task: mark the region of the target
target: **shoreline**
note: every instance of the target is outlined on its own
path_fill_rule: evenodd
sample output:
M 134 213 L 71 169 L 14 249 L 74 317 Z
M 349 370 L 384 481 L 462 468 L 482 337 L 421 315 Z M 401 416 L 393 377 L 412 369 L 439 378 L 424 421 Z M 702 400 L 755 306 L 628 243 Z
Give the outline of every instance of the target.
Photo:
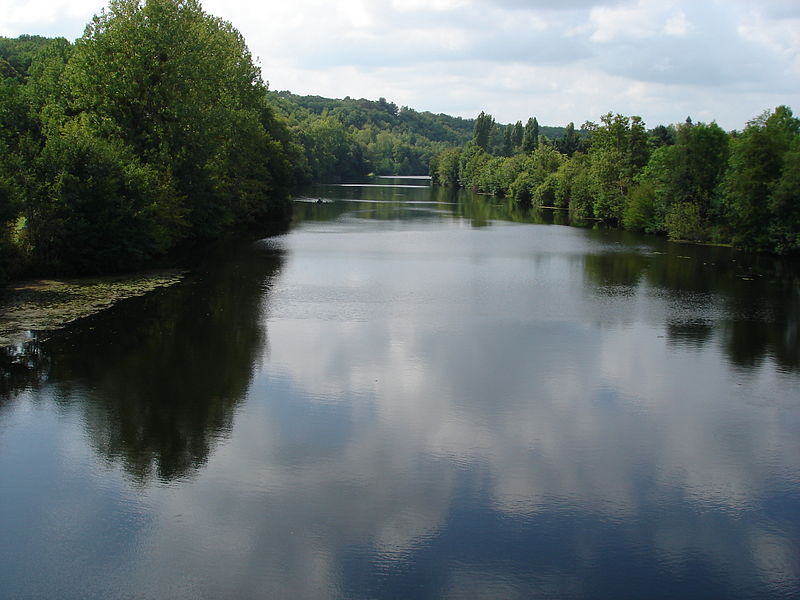
M 146 294 L 158 289 L 174 285 L 183 280 L 186 270 L 164 269 L 151 271 L 109 276 L 62 278 L 45 278 L 13 281 L 0 288 L 0 348 L 23 344 L 40 333 L 62 329 L 72 322 L 88 317 L 110 308 L 121 301 Z

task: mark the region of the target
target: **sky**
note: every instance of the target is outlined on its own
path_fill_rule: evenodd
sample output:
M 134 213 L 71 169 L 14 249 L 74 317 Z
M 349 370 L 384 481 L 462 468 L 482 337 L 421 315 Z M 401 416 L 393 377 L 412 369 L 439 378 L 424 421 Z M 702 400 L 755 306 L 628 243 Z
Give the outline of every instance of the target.
M 535 116 L 542 125 L 581 124 L 609 112 L 641 116 L 649 126 L 681 122 L 689 115 L 695 121 L 715 121 L 726 129 L 739 129 L 764 111 L 785 104 L 800 112 L 800 0 L 290 0 L 205 0 L 204 10 L 229 21 L 243 34 L 271 89 L 332 97 L 385 98 L 401 106 L 466 117 L 486 111 L 503 124 Z M 100 0 L 0 0 L 0 36 L 15 36 L 26 33 L 77 39 L 92 16 L 108 4 Z

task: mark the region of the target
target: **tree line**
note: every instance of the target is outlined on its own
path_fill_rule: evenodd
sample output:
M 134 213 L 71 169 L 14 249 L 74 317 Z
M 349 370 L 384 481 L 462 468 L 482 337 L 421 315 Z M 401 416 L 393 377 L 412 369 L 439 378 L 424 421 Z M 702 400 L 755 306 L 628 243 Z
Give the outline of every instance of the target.
M 578 131 L 571 122 L 557 139 L 541 135 L 534 117 L 524 127 L 517 122 L 500 149 L 488 143 L 496 126 L 491 115 L 481 113 L 475 121 L 473 137 L 466 145 L 444 149 L 430 162 L 430 175 L 438 185 L 462 187 L 530 204 L 567 210 L 575 219 L 596 219 L 631 230 L 665 234 L 672 240 L 729 243 L 748 250 L 797 255 L 800 250 L 800 122 L 785 105 L 749 121 L 743 131 L 726 132 L 715 123 L 693 123 L 690 118 L 680 124 L 647 129 L 641 117 L 607 113 L 598 123 L 586 122 Z
M 204 12 L 198 0 L 112 0 L 75 42 L 32 36 L 0 40 L 0 280 L 35 273 L 98 273 L 137 269 L 184 243 L 213 238 L 240 227 L 279 228 L 289 223 L 291 193 L 307 183 L 358 179 L 369 174 L 421 174 L 429 169 L 435 182 L 511 197 L 521 202 L 568 209 L 574 217 L 602 219 L 631 229 L 667 233 L 671 238 L 728 242 L 756 250 L 793 254 L 799 248 L 798 121 L 785 106 L 754 120 L 741 132 L 724 133 L 716 124 L 688 123 L 646 130 L 640 118 L 609 114 L 576 130 L 572 123 L 562 128 L 541 126 L 535 118 L 503 126 L 483 112 L 474 120 L 416 111 L 385 100 L 334 99 L 269 91 L 241 35 L 231 24 Z
M 270 102 L 291 125 L 305 151 L 307 177 L 314 181 L 335 181 L 357 179 L 371 173 L 379 175 L 417 175 L 427 173 L 429 161 L 447 147 L 466 144 L 471 138 L 474 120 L 427 112 L 420 112 L 404 106 L 400 107 L 382 97 L 377 101 L 351 98 L 331 99 L 318 96 L 302 96 L 282 91 L 269 93 Z
M 415 111 L 384 100 L 337 100 L 269 91 L 240 33 L 229 23 L 204 12 L 198 0 L 111 0 L 111 4 L 87 25 L 84 35 L 75 42 L 28 35 L 0 42 L 0 280 L 35 273 L 98 273 L 136 269 L 188 241 L 211 239 L 240 226 L 281 227 L 289 221 L 291 193 L 309 182 L 362 178 L 369 174 L 425 174 L 430 159 L 448 146 L 465 144 L 471 137 L 473 120 Z
M 66 40 L 29 37 L 2 41 L 0 93 L 0 255 L 0 266 L 11 276 L 23 271 L 85 273 L 131 270 L 187 240 L 214 237 L 236 226 L 286 222 L 291 211 L 287 196 L 299 177 L 295 166 L 303 151 L 266 99 L 266 87 L 241 35 L 227 22 L 205 13 L 196 0 L 115 0 L 86 26 L 84 35 L 73 44 Z

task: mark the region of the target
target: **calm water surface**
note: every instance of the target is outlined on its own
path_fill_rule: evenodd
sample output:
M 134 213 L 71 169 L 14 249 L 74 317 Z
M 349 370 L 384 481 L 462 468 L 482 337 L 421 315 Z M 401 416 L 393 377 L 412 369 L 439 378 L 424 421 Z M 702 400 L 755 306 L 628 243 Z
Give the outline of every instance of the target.
M 0 360 L 0 597 L 14 598 L 800 598 L 800 277 L 789 263 L 606 230 L 562 226 L 565 216 L 526 214 L 485 198 L 430 190 L 423 181 L 380 179 L 372 186 L 333 186 L 316 189 L 298 207 L 290 234 L 217 253 L 182 284 L 136 299 L 24 347 L 7 349 Z

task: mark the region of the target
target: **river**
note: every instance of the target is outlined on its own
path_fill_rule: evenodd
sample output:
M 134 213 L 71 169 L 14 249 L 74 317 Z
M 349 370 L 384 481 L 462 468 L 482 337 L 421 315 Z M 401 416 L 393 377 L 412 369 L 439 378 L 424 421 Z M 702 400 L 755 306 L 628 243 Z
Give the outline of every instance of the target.
M 176 285 L 150 293 L 4 351 L 0 381 L 0 597 L 39 598 L 559 598 L 798 598 L 800 574 L 800 270 L 787 261 L 610 230 L 597 225 L 567 226 L 564 213 L 530 213 L 498 200 L 429 187 L 426 180 L 378 179 L 369 185 L 320 186 L 296 202 L 293 228 L 285 235 L 217 250 Z

